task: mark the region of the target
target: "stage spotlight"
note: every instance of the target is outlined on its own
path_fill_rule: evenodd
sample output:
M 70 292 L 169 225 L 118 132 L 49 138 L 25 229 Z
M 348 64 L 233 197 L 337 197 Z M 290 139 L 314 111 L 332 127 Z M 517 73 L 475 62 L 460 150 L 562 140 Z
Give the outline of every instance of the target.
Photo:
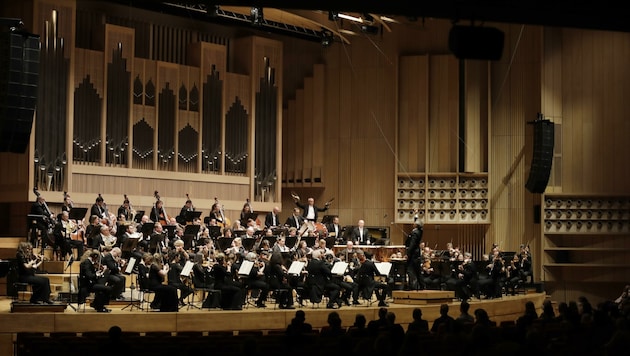
M 256 26 L 261 26 L 263 22 L 264 17 L 263 16 L 263 8 L 261 7 L 252 7 L 250 11 L 251 23 Z
M 324 48 L 328 47 L 333 44 L 334 38 L 332 32 L 328 30 L 322 30 L 321 33 L 321 43 Z
M 339 13 L 336 11 L 329 11 L 328 13 L 328 17 L 329 21 L 336 21 L 338 18 Z

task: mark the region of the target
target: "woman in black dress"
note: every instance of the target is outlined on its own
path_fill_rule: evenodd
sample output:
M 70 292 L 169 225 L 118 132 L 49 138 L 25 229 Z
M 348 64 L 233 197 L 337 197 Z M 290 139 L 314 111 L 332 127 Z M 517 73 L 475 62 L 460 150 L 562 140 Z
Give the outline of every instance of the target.
M 43 257 L 41 258 L 36 257 L 33 253 L 33 248 L 30 242 L 19 242 L 17 253 L 16 253 L 18 269 L 18 278 L 21 283 L 29 283 L 32 287 L 32 294 L 30 299 L 30 303 L 37 304 L 45 303 L 48 304 L 54 304 L 50 299 L 50 294 L 51 292 L 49 278 L 35 274 L 36 269 L 40 266 L 43 261 Z
M 177 289 L 172 286 L 163 284 L 169 270 L 168 264 L 163 264 L 162 260 L 162 256 L 159 252 L 153 255 L 153 260 L 149 268 L 148 283 L 148 288 L 156 293 L 156 298 L 160 301 L 159 310 L 162 312 L 178 312 L 178 300 Z M 156 307 L 158 306 L 152 303 L 152 307 Z

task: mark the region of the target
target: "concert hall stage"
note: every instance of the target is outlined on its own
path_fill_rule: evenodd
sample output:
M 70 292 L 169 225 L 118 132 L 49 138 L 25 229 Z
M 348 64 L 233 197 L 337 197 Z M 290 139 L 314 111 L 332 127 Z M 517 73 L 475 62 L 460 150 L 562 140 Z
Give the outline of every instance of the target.
M 84 311 L 75 311 L 69 307 L 63 312 L 11 313 L 11 298 L 0 299 L 0 345 L 11 339 L 14 332 L 41 332 L 45 333 L 64 332 L 78 333 L 106 331 L 113 325 L 118 325 L 126 332 L 176 332 L 199 331 L 207 332 L 261 330 L 276 330 L 285 329 L 298 309 L 305 310 L 306 320 L 316 328 L 320 328 L 326 325 L 327 316 L 333 309 L 326 309 L 324 303 L 317 305 L 308 304 L 295 310 L 275 309 L 270 299 L 265 309 L 251 307 L 238 311 L 226 311 L 215 309 L 201 309 L 184 307 L 177 313 L 165 313 L 124 308 L 128 303 L 120 303 L 110 306 L 112 313 L 98 313 L 89 307 Z M 484 308 L 492 320 L 498 323 L 507 320 L 516 320 L 523 312 L 525 303 L 532 300 L 539 310 L 546 297 L 545 293 L 527 293 L 514 296 L 504 296 L 498 299 L 471 299 L 471 313 L 478 308 Z M 423 318 L 431 324 L 439 315 L 440 303 L 427 303 L 419 305 L 407 304 L 396 304 L 390 299 L 388 309 L 396 314 L 396 321 L 406 329 L 407 324 L 412 321 L 412 310 L 418 306 L 423 310 Z M 342 318 L 342 325 L 346 327 L 352 325 L 356 314 L 360 313 L 365 315 L 368 321 L 376 318 L 379 307 L 374 303 L 368 306 L 364 301 L 361 305 L 335 309 Z M 459 302 L 451 301 L 450 315 L 456 317 L 459 313 Z

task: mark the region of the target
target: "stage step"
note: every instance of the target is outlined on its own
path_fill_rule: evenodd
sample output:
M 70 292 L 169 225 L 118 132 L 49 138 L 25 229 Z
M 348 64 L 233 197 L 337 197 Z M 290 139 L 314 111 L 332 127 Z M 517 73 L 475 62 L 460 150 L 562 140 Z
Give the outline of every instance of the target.
M 63 302 L 57 302 L 53 304 L 35 304 L 20 302 L 11 302 L 11 313 L 45 313 L 64 312 L 67 307 L 67 303 Z
M 423 290 L 419 291 L 392 291 L 392 296 L 395 304 L 405 304 L 409 305 L 416 304 L 439 304 L 452 302 L 455 297 L 454 291 Z

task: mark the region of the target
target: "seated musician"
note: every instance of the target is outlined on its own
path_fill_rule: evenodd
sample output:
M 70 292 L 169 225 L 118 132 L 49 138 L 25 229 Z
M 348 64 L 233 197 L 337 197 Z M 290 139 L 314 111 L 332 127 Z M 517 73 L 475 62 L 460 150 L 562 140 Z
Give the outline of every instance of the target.
M 124 199 L 123 203 L 118 209 L 117 214 L 119 221 L 127 222 L 131 222 L 133 218 L 133 216 L 132 211 L 130 207 L 130 203 L 128 199 Z
M 94 204 L 92 206 L 90 211 L 90 215 L 95 215 L 102 219 L 107 218 L 109 218 L 109 214 L 103 198 L 99 195 L 96 199 Z
M 53 213 L 49 209 L 43 196 L 39 195 L 37 198 L 36 202 L 33 203 L 31 207 L 30 214 L 32 215 L 41 216 L 37 220 L 37 230 L 41 233 L 42 242 L 44 245 L 48 242 L 48 238 L 45 238 L 51 228 L 52 228 L 55 217 Z M 37 244 L 36 237 L 30 241 L 33 245 Z
M 442 281 L 442 277 L 438 271 L 432 266 L 432 259 L 435 257 L 430 247 L 427 246 L 422 249 L 422 255 L 421 259 L 422 263 L 420 270 L 419 282 L 423 289 L 432 289 L 436 290 L 439 289 Z
M 190 199 L 186 200 L 185 204 L 180 211 L 180 213 L 176 218 L 177 223 L 184 225 L 186 224 L 186 214 L 195 210 Z
M 221 290 L 221 308 L 225 310 L 242 310 L 242 306 L 244 301 L 244 294 L 241 285 L 233 279 L 232 265 L 227 260 L 225 254 L 219 253 L 216 257 L 216 263 L 213 267 L 211 272 L 215 279 L 214 288 Z
M 313 250 L 309 247 L 307 246 L 307 242 L 304 240 L 300 240 L 296 245 L 294 248 L 295 255 L 299 258 L 305 257 L 310 254 L 311 254 Z
M 97 250 L 88 250 L 82 255 L 80 265 L 78 304 L 85 304 L 87 296 L 94 291 L 95 295 L 94 299 L 90 306 L 98 312 L 110 312 L 111 310 L 105 307 L 109 303 L 112 287 L 106 285 L 106 277 L 104 277 L 106 266 L 99 264 L 100 254 Z
M 322 255 L 324 255 L 332 253 L 332 251 L 331 249 L 327 247 L 327 243 L 325 239 L 322 238 L 322 239 L 317 240 L 316 247 L 315 246 L 314 250 L 319 250 Z
M 338 285 L 341 289 L 341 294 L 340 299 L 348 306 L 350 306 L 350 297 L 352 296 L 353 300 L 352 305 L 359 305 L 359 288 L 358 283 L 354 282 L 354 278 L 352 277 L 354 273 L 353 267 L 349 264 L 345 271 L 343 275 L 339 275 L 333 274 L 332 281 Z M 335 262 L 340 261 L 346 262 L 345 259 L 346 254 L 339 252 L 336 260 L 331 259 L 332 255 L 326 255 L 326 259 L 328 267 L 332 269 Z
M 99 217 L 95 215 L 91 215 L 89 219 L 89 223 L 85 228 L 85 232 L 86 242 L 87 246 L 92 248 L 94 245 L 94 239 L 96 235 L 100 234 L 100 219 Z
M 186 303 L 184 301 L 189 295 L 193 293 L 193 289 L 191 287 L 184 283 L 184 279 L 190 278 L 190 276 L 180 276 L 183 269 L 182 262 L 182 258 L 183 254 L 178 251 L 174 249 L 168 252 L 169 268 L 167 276 L 168 281 L 168 285 L 175 287 L 179 292 L 179 305 L 183 307 Z
M 51 291 L 50 286 L 50 282 L 47 277 L 40 275 L 36 275 L 36 271 L 43 261 L 43 256 L 36 256 L 33 252 L 33 246 L 28 242 L 20 242 L 17 251 L 16 255 L 18 271 L 18 280 L 22 283 L 27 283 L 32 286 L 32 294 L 30 299 L 30 303 L 35 304 L 45 303 L 48 304 L 53 304 L 53 302 L 50 298 Z
M 53 233 L 55 237 L 55 244 L 59 246 L 64 257 L 72 254 L 72 248 L 76 248 L 79 257 L 83 255 L 84 242 L 83 241 L 83 232 L 76 223 L 70 220 L 68 211 L 63 211 L 60 215 L 61 219 L 56 224 Z M 80 240 L 75 240 L 71 238 L 76 235 L 82 239 Z
M 150 304 L 152 309 L 158 309 L 162 312 L 174 312 L 178 311 L 178 300 L 177 289 L 172 286 L 163 284 L 164 281 L 168 274 L 169 269 L 169 265 L 163 263 L 163 258 L 161 254 L 156 253 L 149 259 L 150 263 L 148 277 L 148 288 L 156 293 L 154 301 Z
M 295 228 L 297 232 L 305 221 L 304 219 L 301 215 L 300 209 L 296 207 L 297 208 L 294 208 L 291 216 L 286 219 L 285 224 L 287 226 L 290 228 Z
M 358 284 L 360 293 L 362 293 L 364 298 L 369 300 L 371 297 L 373 292 L 376 292 L 377 299 L 379 300 L 378 307 L 387 307 L 388 305 L 385 301 L 388 287 L 387 284 L 378 282 L 374 278 L 381 275 L 380 274 L 373 261 L 367 259 L 364 251 L 360 250 L 357 253 L 360 265 L 357 271 L 355 280 Z
M 122 272 L 126 262 L 121 259 L 122 252 L 120 248 L 116 247 L 112 248 L 110 251 L 108 247 L 103 250 L 103 253 L 101 263 L 106 266 L 109 272 L 107 279 L 107 284 L 112 287 L 111 295 L 113 299 L 120 300 L 124 300 L 123 293 L 125 291 L 126 281 L 126 277 Z
M 310 301 L 313 303 L 320 303 L 325 292 L 329 293 L 329 299 L 326 307 L 330 309 L 337 309 L 337 304 L 341 307 L 341 302 L 339 298 L 340 292 L 340 286 L 336 283 L 332 281 L 332 275 L 331 270 L 322 259 L 322 255 L 320 250 L 314 250 L 311 255 L 311 258 L 306 267 L 308 273 L 306 281 L 306 287 Z
M 287 281 L 287 270 L 283 263 L 283 257 L 281 253 L 277 252 L 272 254 L 266 267 L 264 270 L 271 290 L 278 291 L 276 296 L 280 309 L 294 309 L 293 291 L 293 287 L 291 287 Z
M 117 241 L 117 237 L 112 234 L 109 226 L 105 225 L 100 225 L 100 233 L 93 237 L 92 244 L 91 248 L 101 250 L 106 247 L 113 248 Z
M 272 248 L 272 252 L 275 252 L 286 253 L 290 252 L 290 247 L 286 246 L 286 242 L 284 237 L 281 236 L 276 239 L 276 242 Z
M 253 252 L 249 252 L 246 256 L 246 260 L 253 262 L 254 264 L 247 278 L 246 285 L 247 289 L 252 290 L 258 289 L 260 292 L 255 305 L 259 308 L 264 308 L 266 307 L 265 303 L 267 299 L 269 291 L 269 285 L 266 281 L 265 272 L 264 273 L 265 266 L 265 262 L 263 259 L 259 259 L 257 254 Z
M 154 225 L 154 229 L 147 242 L 148 246 L 147 247 L 150 253 L 166 253 L 168 250 L 168 243 L 166 235 L 163 228 L 162 224 L 156 222 L 152 225 Z

